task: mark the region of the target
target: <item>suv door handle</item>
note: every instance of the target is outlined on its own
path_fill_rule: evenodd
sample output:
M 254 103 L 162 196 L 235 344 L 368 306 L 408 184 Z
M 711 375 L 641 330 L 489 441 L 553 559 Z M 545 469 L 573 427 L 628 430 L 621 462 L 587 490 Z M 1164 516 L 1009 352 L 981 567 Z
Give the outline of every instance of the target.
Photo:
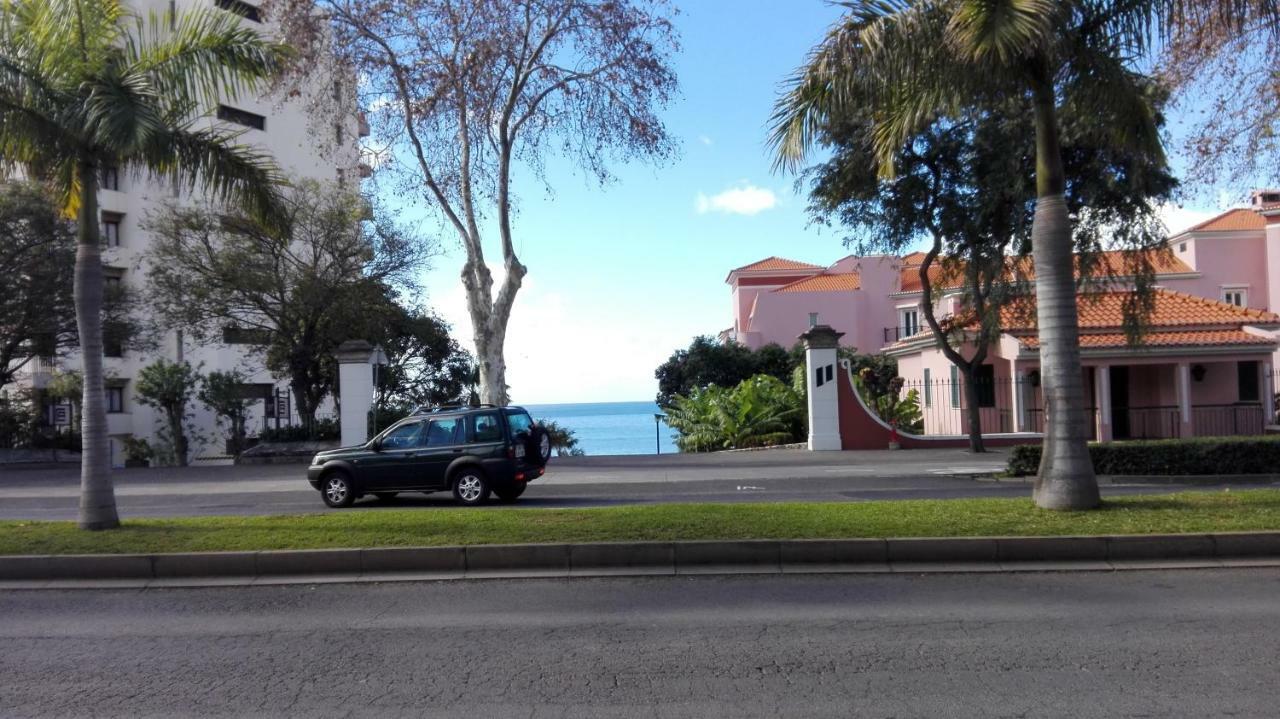
M 461 453 L 465 450 L 462 448 L 456 448 L 452 449 L 453 453 Z

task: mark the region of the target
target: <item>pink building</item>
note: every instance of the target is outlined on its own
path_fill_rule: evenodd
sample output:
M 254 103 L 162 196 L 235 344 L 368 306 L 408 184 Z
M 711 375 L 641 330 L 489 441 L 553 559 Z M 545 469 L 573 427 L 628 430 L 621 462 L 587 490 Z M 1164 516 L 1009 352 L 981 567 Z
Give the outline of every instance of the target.
M 1156 257 L 1157 287 L 1154 310 L 1139 344 L 1131 347 L 1124 332 L 1122 305 L 1129 292 L 1120 253 L 1107 253 L 1108 276 L 1081 293 L 1081 347 L 1096 439 L 1257 434 L 1274 422 L 1275 368 L 1280 342 L 1280 245 L 1280 190 L 1255 192 L 1252 207 L 1231 210 L 1169 238 L 1170 253 Z M 962 434 L 967 431 L 963 392 L 955 369 L 938 348 L 921 312 L 920 252 L 905 256 L 847 257 L 825 267 L 773 257 L 730 271 L 727 281 L 733 291 L 734 325 L 720 336 L 755 349 L 772 341 L 788 348 L 811 326 L 824 323 L 845 334 L 840 342 L 861 352 L 879 352 L 895 357 L 907 387 L 918 392 L 927 435 Z M 1000 339 L 990 346 L 976 385 L 984 433 L 1040 432 L 1043 427 L 1043 407 L 1038 387 L 1038 345 L 1033 312 L 1011 312 L 1002 315 Z M 957 310 L 961 291 L 934 273 L 937 316 L 944 317 Z M 976 348 L 966 343 L 960 350 L 970 357 Z

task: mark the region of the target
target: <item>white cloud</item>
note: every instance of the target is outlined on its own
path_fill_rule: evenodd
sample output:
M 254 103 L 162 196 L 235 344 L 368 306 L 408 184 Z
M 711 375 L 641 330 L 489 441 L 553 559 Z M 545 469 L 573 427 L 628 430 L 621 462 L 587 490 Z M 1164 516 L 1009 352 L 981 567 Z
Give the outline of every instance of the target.
M 522 404 L 616 401 L 641 401 L 651 399 L 657 388 L 652 372 L 677 347 L 687 345 L 689 331 L 670 322 L 661 322 L 656 329 L 617 319 L 633 310 L 608 303 L 585 303 L 539 284 L 534 275 L 527 276 L 514 304 L 505 344 L 508 382 L 514 402 Z M 474 351 L 470 319 L 466 309 L 465 291 L 459 280 L 446 291 L 432 294 L 432 307 L 453 326 L 451 334 L 465 347 Z M 492 267 L 496 292 L 503 279 L 502 267 Z
M 777 197 L 772 190 L 755 186 L 744 181 L 736 186 L 709 197 L 700 191 L 695 198 L 695 208 L 699 215 L 714 211 L 729 214 L 754 215 L 777 206 Z
M 698 141 L 705 146 L 709 146 L 713 145 L 713 139 L 706 135 L 698 135 Z
M 1218 215 L 1220 211 L 1208 210 L 1199 210 L 1181 207 L 1167 203 L 1159 208 L 1158 214 L 1168 231 L 1170 237 L 1199 223 Z

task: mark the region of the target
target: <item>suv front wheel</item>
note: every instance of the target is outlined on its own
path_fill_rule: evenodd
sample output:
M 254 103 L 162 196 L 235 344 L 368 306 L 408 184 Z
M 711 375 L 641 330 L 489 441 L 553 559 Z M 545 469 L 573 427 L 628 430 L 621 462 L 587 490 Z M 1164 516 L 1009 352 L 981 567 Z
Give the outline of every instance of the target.
M 324 503 L 331 508 L 341 508 L 348 507 L 355 501 L 355 495 L 350 476 L 345 472 L 338 469 L 325 475 L 321 482 L 321 492 Z
M 464 506 L 474 506 L 484 503 L 490 495 L 490 489 L 488 481 L 482 471 L 474 468 L 464 468 L 456 474 L 453 483 L 453 493 L 456 500 Z

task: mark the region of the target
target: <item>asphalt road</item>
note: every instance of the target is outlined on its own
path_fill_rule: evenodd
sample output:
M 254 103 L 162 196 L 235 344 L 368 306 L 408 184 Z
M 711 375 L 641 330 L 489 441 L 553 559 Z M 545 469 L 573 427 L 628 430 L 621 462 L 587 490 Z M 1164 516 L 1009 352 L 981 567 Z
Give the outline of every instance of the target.
M 0 591 L 0 717 L 278 716 L 539 717 L 1276 717 L 1280 696 L 1276 667 L 1280 646 L 1280 569 L 1103 573 L 897 576 L 875 575 L 509 581 L 370 585 L 307 585 L 189 590 Z
M 995 482 L 974 478 L 1004 469 L 1005 455 L 996 451 L 980 458 L 960 450 L 915 450 L 908 452 L 815 452 L 778 450 L 774 451 L 691 455 L 555 458 L 546 476 L 532 483 L 520 503 L 525 507 L 579 507 L 670 502 L 851 501 L 886 499 L 1027 496 L 1031 490 L 1024 482 Z M 305 480 L 305 468 L 299 465 L 138 469 L 114 472 L 117 498 L 122 515 L 135 517 L 287 514 L 329 511 Z M 18 471 L 0 467 L 0 519 L 75 519 L 79 492 L 77 468 Z M 385 508 L 454 508 L 451 495 L 410 493 L 386 503 L 369 497 L 356 504 L 357 510 L 375 511 Z M 1186 487 L 1106 487 L 1106 494 L 1176 491 Z

